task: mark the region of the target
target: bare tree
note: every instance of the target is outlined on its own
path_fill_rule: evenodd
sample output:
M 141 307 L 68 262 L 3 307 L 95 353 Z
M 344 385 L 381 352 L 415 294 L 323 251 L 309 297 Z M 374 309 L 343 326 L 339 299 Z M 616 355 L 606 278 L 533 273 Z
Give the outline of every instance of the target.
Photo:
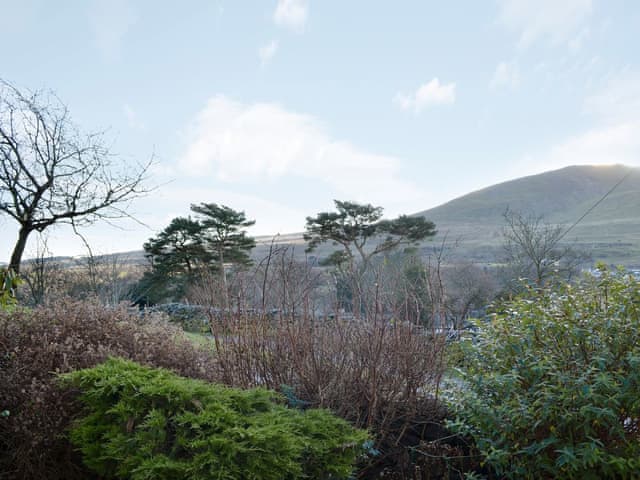
M 60 274 L 63 268 L 57 260 L 52 257 L 47 242 L 47 237 L 43 235 L 39 235 L 35 254 L 31 260 L 26 264 L 21 276 L 27 287 L 29 297 L 29 303 L 35 305 L 39 305 L 45 302 L 52 291 L 56 290 L 61 276 Z
M 393 290 L 400 305 L 395 308 L 401 312 L 400 317 L 430 329 L 440 329 L 449 328 L 460 329 L 465 319 L 469 317 L 473 310 L 483 308 L 495 297 L 497 290 L 493 276 L 481 267 L 471 263 L 451 263 L 452 252 L 457 248 L 459 240 L 449 241 L 446 232 L 441 242 L 433 246 L 426 252 L 426 256 L 409 255 L 404 259 L 401 276 L 392 272 L 387 268 L 380 277 L 384 291 Z M 393 262 L 384 262 L 391 266 Z
M 495 297 L 498 291 L 494 276 L 477 265 L 470 263 L 459 263 L 450 266 L 445 275 L 445 281 L 447 285 L 447 311 L 453 322 L 452 326 L 456 329 L 461 329 L 464 319 L 468 318 L 474 309 L 479 309 L 489 304 Z
M 117 254 L 95 255 L 90 249 L 87 256 L 77 258 L 73 267 L 76 274 L 76 281 L 73 290 L 74 296 L 82 298 L 89 296 L 96 297 L 103 305 L 115 306 L 128 299 L 130 291 L 142 275 L 142 267 L 138 265 L 132 265 L 127 257 Z
M 82 134 L 71 120 L 67 107 L 53 93 L 22 91 L 5 81 L 0 80 L 0 212 L 14 219 L 19 225 L 18 237 L 11 256 L 9 267 L 18 273 L 23 255 L 30 233 L 43 231 L 54 224 L 71 223 L 74 227 L 91 224 L 100 219 L 111 219 L 129 216 L 126 210 L 131 200 L 147 192 L 142 185 L 150 163 L 129 167 L 125 162 L 117 161 L 106 146 L 100 133 Z
M 587 260 L 587 255 L 574 249 L 569 245 L 560 243 L 565 233 L 563 225 L 556 225 L 545 222 L 544 217 L 507 210 L 503 215 L 506 223 L 503 233 L 505 262 L 511 273 L 511 277 L 528 279 L 537 286 L 541 286 L 548 282 L 552 277 L 557 276 L 567 279 L 574 275 L 579 266 Z

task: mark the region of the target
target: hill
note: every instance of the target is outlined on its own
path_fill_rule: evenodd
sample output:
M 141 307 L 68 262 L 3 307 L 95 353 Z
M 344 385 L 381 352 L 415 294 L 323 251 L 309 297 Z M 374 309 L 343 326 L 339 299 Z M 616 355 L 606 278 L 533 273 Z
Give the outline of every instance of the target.
M 590 253 L 593 259 L 633 266 L 640 266 L 640 169 L 619 165 L 607 166 L 574 166 L 508 181 L 473 192 L 429 210 L 416 213 L 434 221 L 438 227 L 440 241 L 446 233 L 448 238 L 458 240 L 457 256 L 480 262 L 492 262 L 500 253 L 500 246 L 504 222 L 503 214 L 507 209 L 542 216 L 550 223 L 570 226 L 589 211 L 587 215 L 570 231 L 565 240 Z

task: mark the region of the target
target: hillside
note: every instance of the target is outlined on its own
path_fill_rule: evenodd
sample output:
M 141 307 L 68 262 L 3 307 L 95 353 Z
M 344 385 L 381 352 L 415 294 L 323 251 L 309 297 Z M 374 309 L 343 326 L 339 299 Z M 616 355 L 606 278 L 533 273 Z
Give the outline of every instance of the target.
M 574 166 L 508 181 L 473 192 L 431 209 L 417 213 L 435 222 L 440 232 L 440 240 L 445 232 L 450 239 L 459 240 L 458 255 L 475 261 L 490 262 L 500 253 L 500 244 L 503 226 L 503 214 L 507 208 L 517 211 L 543 216 L 548 222 L 570 226 L 595 205 L 624 177 L 623 182 L 600 203 L 567 235 L 566 240 L 589 252 L 595 260 L 638 266 L 640 262 L 640 169 L 619 165 L 609 166 Z

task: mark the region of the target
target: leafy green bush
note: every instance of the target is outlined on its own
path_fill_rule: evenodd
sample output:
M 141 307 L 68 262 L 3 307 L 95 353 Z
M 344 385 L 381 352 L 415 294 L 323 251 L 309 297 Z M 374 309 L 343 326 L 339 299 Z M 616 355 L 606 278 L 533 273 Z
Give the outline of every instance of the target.
M 640 282 L 623 271 L 611 272 L 602 267 L 597 277 L 589 276 L 577 284 L 530 292 L 504 305 L 491 323 L 483 327 L 479 340 L 467 344 L 463 385 L 458 394 L 458 421 L 452 425 L 457 431 L 473 437 L 478 447 L 499 475 L 521 479 L 562 478 L 571 479 L 636 478 L 640 469 Z
M 62 377 L 82 391 L 80 398 L 88 409 L 88 415 L 78 421 L 71 433 L 72 442 L 80 448 L 87 466 L 103 477 L 137 480 L 156 479 L 258 479 L 267 480 L 307 478 L 324 479 L 348 477 L 367 437 L 366 432 L 355 429 L 326 410 L 294 411 L 281 404 L 277 393 L 262 389 L 241 390 L 180 377 L 166 370 L 149 368 L 121 359 L 112 359 L 93 368 L 68 373 Z

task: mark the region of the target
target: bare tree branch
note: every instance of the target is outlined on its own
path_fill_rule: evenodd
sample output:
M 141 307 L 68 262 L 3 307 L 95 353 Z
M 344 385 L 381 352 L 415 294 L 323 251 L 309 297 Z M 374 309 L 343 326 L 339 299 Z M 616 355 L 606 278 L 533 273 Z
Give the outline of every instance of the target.
M 143 185 L 152 161 L 142 164 L 129 165 L 112 154 L 104 143 L 102 133 L 81 134 L 71 119 L 67 107 L 51 92 L 23 92 L 5 80 L 0 80 L 0 158 L 2 165 L 0 169 L 0 212 L 9 216 L 19 223 L 19 233 L 10 261 L 10 268 L 18 272 L 28 237 L 34 231 L 41 232 L 52 225 L 61 223 L 72 224 L 74 228 L 92 224 L 98 220 L 131 217 L 127 212 L 130 201 L 149 192 Z
M 503 247 L 506 266 L 512 271 L 510 275 L 516 278 L 528 279 L 538 287 L 542 286 L 555 276 L 570 278 L 582 263 L 586 261 L 587 257 L 585 253 L 576 250 L 569 245 L 561 243 L 564 233 L 564 226 L 546 223 L 542 216 L 530 215 L 508 210 L 503 215 L 506 224 L 503 233 Z

